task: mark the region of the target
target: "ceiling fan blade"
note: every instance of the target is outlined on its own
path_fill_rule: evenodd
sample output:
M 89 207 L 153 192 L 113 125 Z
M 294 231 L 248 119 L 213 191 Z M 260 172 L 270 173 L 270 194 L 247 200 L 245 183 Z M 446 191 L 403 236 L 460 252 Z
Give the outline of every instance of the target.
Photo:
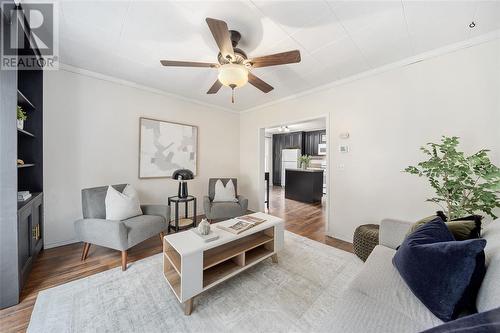
M 273 87 L 268 84 L 267 83 L 251 73 L 248 73 L 248 82 L 257 88 L 265 93 L 267 93 L 274 89 Z
M 229 30 L 226 22 L 219 20 L 211 18 L 206 18 L 206 21 L 213 36 L 218 46 L 220 51 L 224 58 L 229 60 L 235 58 L 231 39 Z
M 178 67 L 206 67 L 215 68 L 219 67 L 219 65 L 215 63 L 194 62 L 186 61 L 178 61 L 162 60 L 160 61 L 163 66 Z
M 292 51 L 284 52 L 255 58 L 248 60 L 254 68 L 271 66 L 287 64 L 292 63 L 297 63 L 301 61 L 300 50 L 294 50 Z
M 217 93 L 222 86 L 222 83 L 218 80 L 216 80 L 209 90 L 208 89 L 207 94 L 213 94 Z

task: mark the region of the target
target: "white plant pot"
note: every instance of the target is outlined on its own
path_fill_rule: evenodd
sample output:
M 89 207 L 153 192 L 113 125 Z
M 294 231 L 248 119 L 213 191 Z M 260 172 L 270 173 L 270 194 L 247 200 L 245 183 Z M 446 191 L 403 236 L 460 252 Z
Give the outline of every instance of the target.
M 24 127 L 24 120 L 17 119 L 17 128 L 19 129 L 23 129 Z

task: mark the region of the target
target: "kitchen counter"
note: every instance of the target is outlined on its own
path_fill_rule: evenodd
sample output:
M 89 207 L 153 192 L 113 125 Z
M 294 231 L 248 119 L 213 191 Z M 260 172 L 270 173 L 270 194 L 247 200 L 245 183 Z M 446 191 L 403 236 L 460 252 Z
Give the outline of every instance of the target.
M 301 172 L 321 172 L 321 173 L 325 170 L 321 169 L 302 169 L 296 168 L 298 169 L 287 169 L 285 170 L 289 170 Z
M 306 170 L 302 169 L 285 169 L 285 198 L 299 201 L 309 203 L 321 202 L 323 191 L 323 170 L 309 169 Z

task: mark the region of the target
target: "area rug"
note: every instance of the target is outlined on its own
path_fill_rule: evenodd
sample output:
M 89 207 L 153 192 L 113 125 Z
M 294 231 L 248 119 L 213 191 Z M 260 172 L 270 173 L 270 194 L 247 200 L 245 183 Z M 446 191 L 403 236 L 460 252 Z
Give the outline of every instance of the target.
M 333 303 L 352 278 L 358 273 L 363 263 L 352 254 L 285 231 L 285 248 L 279 255 L 279 264 L 273 264 L 269 259 L 224 282 L 195 298 L 193 315 L 185 316 L 181 307 L 165 280 L 162 271 L 162 253 L 130 264 L 126 272 L 117 268 L 39 292 L 28 329 L 30 333 L 51 332 L 240 332 L 310 332 L 328 331 L 331 314 L 335 310 Z

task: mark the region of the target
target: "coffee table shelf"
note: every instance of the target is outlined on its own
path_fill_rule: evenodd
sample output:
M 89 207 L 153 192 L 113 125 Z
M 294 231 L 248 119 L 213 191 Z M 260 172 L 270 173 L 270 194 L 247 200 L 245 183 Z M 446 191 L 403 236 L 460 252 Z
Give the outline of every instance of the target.
M 231 260 L 227 260 L 223 262 L 208 269 L 203 272 L 203 288 L 208 289 L 207 287 L 211 286 L 218 282 L 225 277 L 241 269 L 241 267 L 235 262 Z
M 269 249 L 264 246 L 260 246 L 246 252 L 245 257 L 245 261 L 246 265 L 250 265 L 255 262 L 260 260 L 260 259 L 264 257 L 268 257 L 272 255 L 273 251 Z
M 181 277 L 179 273 L 173 268 L 173 265 L 165 265 L 165 261 L 169 261 L 168 260 L 164 258 L 164 275 L 170 286 L 172 290 L 178 299 L 181 297 Z
M 181 274 L 181 258 L 178 252 L 164 239 L 163 242 L 163 249 L 164 255 L 171 264 L 180 276 Z
M 282 219 L 262 213 L 254 213 L 253 216 L 265 219 L 266 221 L 240 234 L 236 235 L 212 225 L 212 231 L 220 237 L 212 242 L 205 243 L 198 235 L 189 230 L 165 236 L 163 250 L 163 269 L 165 278 L 179 302 L 184 304 L 184 314 L 189 315 L 192 310 L 194 297 L 267 258 L 272 257 L 273 262 L 277 262 L 277 252 L 283 248 L 284 242 L 284 223 Z M 232 219 L 226 221 L 218 222 L 227 227 L 237 221 Z
M 231 242 L 209 250 L 204 252 L 204 260 L 203 268 L 206 269 L 218 264 L 228 259 L 236 256 L 249 250 L 259 246 L 266 243 L 273 241 L 273 237 L 265 233 L 266 231 L 263 231 L 258 233 L 248 236 L 242 239 Z M 272 233 L 271 228 L 267 232 Z

